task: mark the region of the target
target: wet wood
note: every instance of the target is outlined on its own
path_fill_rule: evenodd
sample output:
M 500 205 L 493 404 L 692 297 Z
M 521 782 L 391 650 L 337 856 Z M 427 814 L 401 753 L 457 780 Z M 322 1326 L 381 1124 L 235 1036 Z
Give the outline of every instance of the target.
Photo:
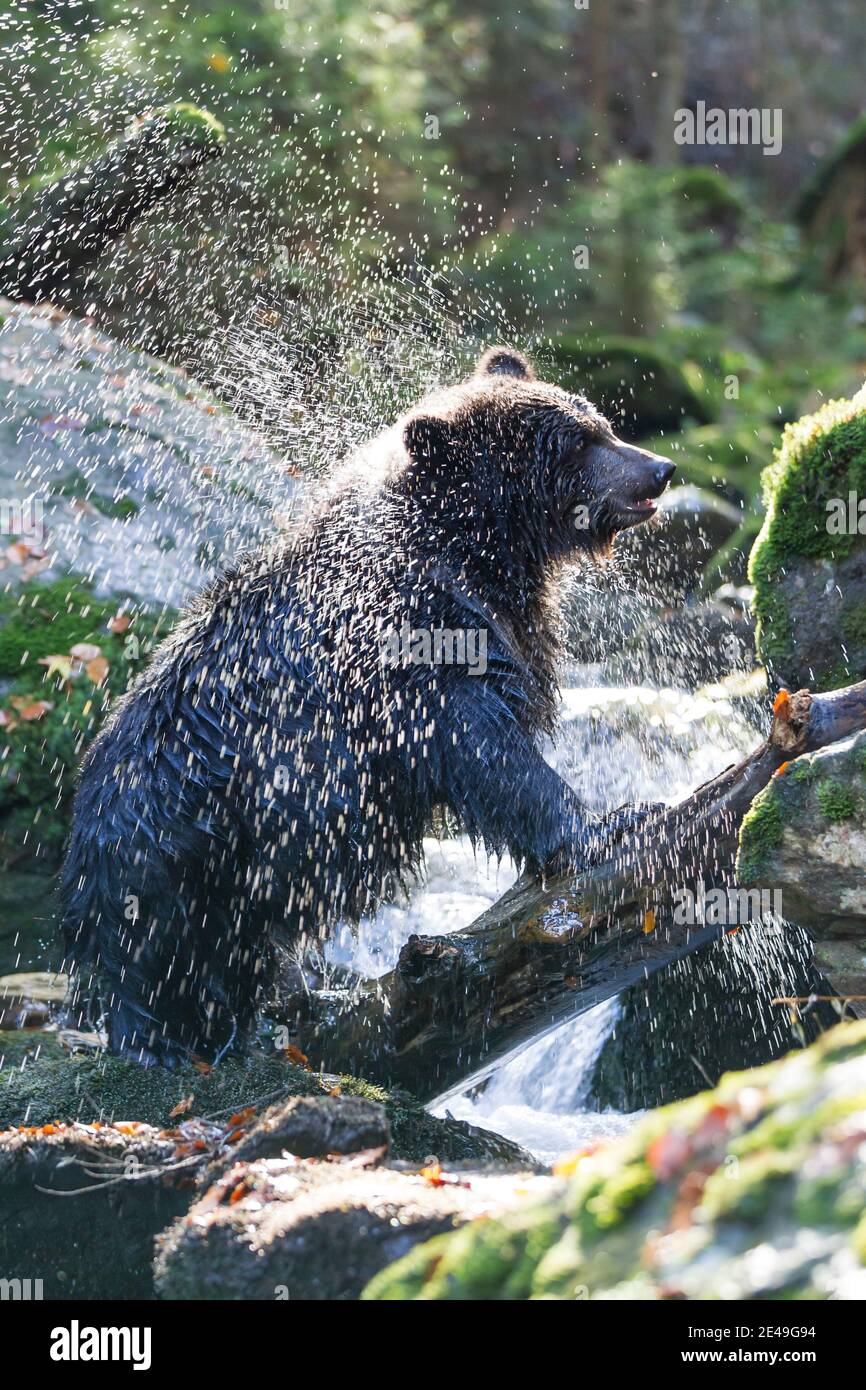
M 96 159 L 37 190 L 28 192 L 0 212 L 0 293 L 12 299 L 30 301 L 61 300 L 111 243 L 123 235 L 157 203 L 222 152 L 223 130 L 206 114 L 184 104 L 152 113 L 135 124 L 125 137 L 108 146 Z

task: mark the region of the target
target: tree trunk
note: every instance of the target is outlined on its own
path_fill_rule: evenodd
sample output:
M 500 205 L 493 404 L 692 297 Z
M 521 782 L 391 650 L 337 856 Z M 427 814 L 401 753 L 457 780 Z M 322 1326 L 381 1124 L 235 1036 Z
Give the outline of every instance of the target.
M 658 166 L 680 162 L 680 151 L 674 140 L 675 112 L 681 104 L 685 74 L 684 59 L 683 17 L 681 11 L 681 0 L 656 0 L 650 7 L 648 18 L 650 23 L 649 49 L 655 56 L 656 78 L 652 80 L 651 89 L 654 95 L 650 144 L 652 162 Z
M 98 158 L 3 209 L 0 225 L 0 293 L 17 300 L 37 301 L 57 298 L 80 278 L 109 244 L 127 232 L 154 204 L 192 177 L 203 164 L 222 153 L 224 134 L 221 125 L 205 112 L 183 102 L 150 114 L 137 121 L 122 139 L 112 144 Z
M 865 683 L 815 697 L 805 691 L 777 697 L 769 738 L 740 764 L 730 768 L 675 807 L 652 816 L 626 844 L 614 844 L 607 857 L 578 878 L 544 882 L 526 874 L 465 931 L 435 938 L 412 937 L 404 946 L 395 969 L 378 981 L 359 981 L 353 990 L 301 991 L 283 1002 L 279 1016 L 297 1030 L 296 1042 L 314 1064 L 406 1088 L 425 1099 L 458 1087 L 481 1068 L 491 1069 L 505 1054 L 602 1002 L 716 938 L 724 928 L 704 923 L 680 925 L 673 920 L 672 898 L 676 890 L 695 885 L 733 887 L 739 825 L 755 797 L 785 761 L 834 742 L 866 726 Z

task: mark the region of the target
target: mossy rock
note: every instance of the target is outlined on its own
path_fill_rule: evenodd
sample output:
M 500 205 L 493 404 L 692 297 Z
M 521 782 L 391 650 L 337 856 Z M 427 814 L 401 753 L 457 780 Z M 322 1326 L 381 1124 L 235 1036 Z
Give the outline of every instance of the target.
M 623 1140 L 577 1156 L 562 1166 L 559 1191 L 421 1245 L 373 1279 L 362 1296 L 368 1300 L 627 1299 L 862 1299 L 866 1293 L 866 1246 L 860 1221 L 866 1198 L 866 1022 L 837 1025 L 810 1048 L 763 1067 L 725 1076 L 716 1088 L 653 1113 Z
M 229 1059 L 205 1074 L 191 1066 L 172 1071 L 142 1068 L 121 1058 L 81 1053 L 59 1057 L 48 1033 L 43 1055 L 26 1062 L 14 1053 L 0 1069 L 0 1129 L 21 1124 L 38 1126 L 59 1121 L 133 1120 L 159 1126 L 169 1125 L 171 1110 L 184 1098 L 194 1097 L 184 1115 L 211 1116 L 269 1104 L 283 1097 L 331 1094 L 338 1085 L 342 1094 L 356 1096 L 384 1105 L 391 1129 L 392 1157 L 420 1163 L 433 1156 L 448 1162 L 512 1163 L 531 1168 L 534 1162 L 512 1141 L 459 1121 L 435 1118 L 410 1094 L 397 1090 L 388 1092 L 354 1077 L 323 1076 L 288 1063 L 279 1056 L 256 1055 L 240 1059 Z M 26 1034 L 30 1051 L 38 1035 Z M 0 1038 L 0 1059 L 4 1054 L 3 1034 Z
M 794 688 L 832 689 L 866 677 L 866 515 L 859 521 L 858 500 L 866 500 L 866 387 L 849 400 L 837 400 L 786 428 L 777 455 L 764 474 L 766 516 L 750 557 L 749 576 L 755 587 L 754 610 L 757 618 L 760 655 L 778 681 Z
M 599 338 L 585 336 L 578 338 L 558 338 L 552 349 L 553 379 L 564 388 L 585 394 L 608 413 L 619 429 L 627 436 L 639 438 L 659 430 L 680 428 L 687 421 L 709 423 L 716 415 L 710 396 L 670 354 L 644 340 L 618 336 Z
M 737 875 L 743 887 L 769 888 L 780 894 L 780 913 L 808 929 L 818 943 L 821 967 L 840 994 L 866 995 L 864 948 L 866 944 L 866 800 L 866 733 L 861 733 L 786 764 L 756 798 L 741 825 Z
M 833 990 L 813 966 L 813 943 L 803 928 L 753 922 L 702 951 L 666 967 L 620 996 L 617 1018 L 593 1068 L 590 1092 L 593 1107 L 627 1112 L 655 1107 L 692 1096 L 724 1073 L 774 1061 L 799 1044 L 806 1046 L 839 1021 L 839 1004 L 828 999 Z M 800 1019 L 772 1002 L 780 996 L 814 997 L 820 999 Z

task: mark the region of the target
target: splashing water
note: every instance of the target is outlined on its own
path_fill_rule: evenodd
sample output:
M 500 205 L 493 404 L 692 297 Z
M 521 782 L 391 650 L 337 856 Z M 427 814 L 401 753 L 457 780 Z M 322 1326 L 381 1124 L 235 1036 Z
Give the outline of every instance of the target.
M 294 476 L 319 477 L 433 386 L 462 376 L 481 339 L 517 338 L 498 303 L 462 294 L 458 276 L 449 279 L 447 253 L 434 274 L 411 235 L 401 257 L 374 219 L 344 221 L 341 188 L 323 179 L 318 204 L 302 206 L 291 181 L 279 191 L 282 227 L 251 191 L 265 138 L 241 129 L 234 175 L 214 168 L 186 197 L 181 238 L 145 231 L 112 253 L 94 280 L 95 312 L 114 298 L 122 307 L 101 319 L 129 332 L 144 314 L 147 327 L 129 333 L 138 346 L 166 348 L 215 388 L 230 410 L 206 433 L 182 378 L 138 354 L 134 359 L 92 328 L 70 321 L 50 343 L 37 317 L 16 311 L 0 337 L 0 376 L 18 391 L 50 378 L 52 419 L 5 415 L 29 471 L 9 475 L 10 490 L 45 494 L 49 541 L 42 573 L 75 571 L 92 580 L 98 594 L 130 589 L 137 601 L 176 605 L 226 558 L 266 540 L 293 501 Z M 676 800 L 752 746 L 755 736 L 724 693 L 696 697 L 673 691 L 604 688 L 594 676 L 564 694 L 562 733 L 548 758 L 592 810 L 605 810 L 628 800 Z M 484 1085 L 446 1103 L 449 1112 L 501 1131 L 545 1158 L 622 1127 L 624 1119 L 587 1110 L 590 1071 L 617 1015 L 612 1001 L 522 1050 Z M 465 837 L 427 844 L 427 881 L 407 903 L 388 906 L 356 932 L 340 927 L 326 949 L 327 960 L 375 977 L 391 967 L 408 935 L 455 932 L 489 906 L 515 877 L 514 865 L 477 859 Z M 69 59 L 70 35 L 50 17 L 40 42 L 54 70 L 54 118 L 72 122 L 86 115 L 96 137 L 105 109 L 130 115 L 175 96 L 169 76 L 150 76 L 130 100 L 124 54 L 112 48 L 81 83 L 75 69 L 87 47 L 79 18 L 70 27 L 79 51 Z M 21 176 L 38 169 L 31 133 L 48 117 L 48 95 L 7 126 L 4 141 L 26 149 Z M 196 320 L 188 340 L 179 344 L 158 327 L 165 307 Z M 19 64 L 34 42 L 27 7 L 15 6 L 19 41 L 11 57 Z M 99 486 L 111 493 L 105 501 L 137 508 L 122 517 L 86 509 Z M 387 283 L 372 268 L 371 244 L 389 264 Z M 175 532 L 194 542 L 171 553 L 163 542 Z M 254 423 L 262 449 L 253 449 L 239 422 Z M 95 430 L 104 430 L 104 457 L 96 457 L 91 442 Z M 85 361 L 96 353 L 102 369 L 90 384 Z M 232 207 L 233 190 L 244 187 L 244 211 Z M 171 305 L 161 303 L 157 287 L 170 283 Z M 207 101 L 205 90 L 183 94 Z M 91 92 L 83 113 L 80 91 Z
M 561 733 L 548 750 L 549 760 L 593 810 L 604 811 L 625 800 L 678 800 L 742 756 L 755 743 L 756 733 L 747 720 L 737 715 L 724 688 L 691 694 L 682 691 L 594 686 L 563 690 Z M 636 1118 L 591 1108 L 590 1086 L 595 1062 L 618 1017 L 618 1003 L 612 999 L 513 1054 L 476 1088 L 468 1081 L 462 1093 L 432 1104 L 433 1113 L 465 1120 L 514 1139 L 543 1162 L 551 1162 L 562 1153 L 622 1133 Z M 407 903 L 387 906 L 355 928 L 344 925 L 325 949 L 328 962 L 348 966 L 362 975 L 376 978 L 394 967 L 402 945 L 413 933 L 434 936 L 461 930 L 485 910 L 515 881 L 516 867 L 506 858 L 499 862 L 476 855 L 465 835 L 451 840 L 425 840 L 426 880 Z M 765 963 L 762 955 L 747 959 L 748 947 L 738 945 L 745 985 L 752 984 Z

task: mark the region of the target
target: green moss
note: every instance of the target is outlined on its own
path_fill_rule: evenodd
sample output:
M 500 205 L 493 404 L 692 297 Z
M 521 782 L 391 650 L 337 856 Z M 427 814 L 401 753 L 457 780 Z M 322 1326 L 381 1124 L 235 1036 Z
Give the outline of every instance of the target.
M 171 1072 L 158 1068 L 146 1069 L 117 1057 L 76 1054 L 68 1058 L 42 1058 L 20 1070 L 0 1070 L 0 1129 L 19 1124 L 39 1125 L 55 1121 L 134 1120 L 156 1125 L 167 1124 L 171 1110 L 183 1097 L 194 1096 L 189 1114 L 205 1116 L 258 1103 L 266 1095 L 284 1088 L 287 1095 L 314 1095 L 325 1089 L 317 1075 L 290 1065 L 277 1056 L 228 1060 L 205 1075 L 188 1066 Z
M 771 781 L 766 788 L 755 798 L 741 825 L 737 863 L 737 878 L 744 886 L 759 882 L 773 853 L 782 844 L 783 826 L 781 809 L 775 785 Z
M 225 142 L 226 136 L 225 127 L 212 113 L 189 102 L 178 102 L 156 110 L 149 119 L 163 123 L 173 136 L 183 136 L 201 144 L 222 146 Z
M 857 810 L 857 802 L 850 788 L 835 779 L 827 778 L 816 785 L 816 794 L 821 810 L 826 819 L 832 822 L 841 822 L 853 818 Z
M 863 1208 L 863 1197 L 859 1183 L 852 1181 L 850 1170 L 841 1162 L 838 1167 L 832 1171 L 800 1183 L 794 1198 L 794 1210 L 797 1221 L 803 1226 L 833 1226 L 848 1227 L 857 1220 Z
M 360 1079 L 344 1076 L 339 1080 L 343 1094 L 361 1097 L 386 1106 L 394 1148 L 402 1158 L 419 1163 L 434 1157 L 447 1162 L 478 1161 L 524 1162 L 529 1166 L 532 1162 L 516 1145 L 498 1135 L 462 1122 L 444 1122 L 431 1115 L 422 1103 L 409 1093 L 398 1089 L 389 1091 Z
M 446 1255 L 453 1259 L 453 1246 L 460 1232 L 454 1234 L 438 1236 L 425 1243 L 416 1246 L 400 1261 L 399 1273 L 394 1266 L 389 1266 L 373 1278 L 361 1294 L 361 1301 L 402 1301 L 446 1296 L 438 1291 L 442 1286 L 447 1290 L 447 1281 L 437 1284 L 435 1276 L 439 1265 Z
M 71 577 L 47 583 L 30 585 L 21 592 L 0 595 L 0 677 L 15 678 L 21 675 L 23 667 L 36 668 L 39 658 L 68 651 L 73 643 L 96 640 L 108 619 L 116 610 L 116 605 L 95 598 L 91 588 L 85 581 Z
M 848 1119 L 866 1106 L 866 1096 L 859 1094 L 830 1099 L 817 1104 L 804 1115 L 791 1108 L 787 1111 L 770 1111 L 759 1123 L 731 1141 L 729 1153 L 742 1161 L 754 1154 L 759 1154 L 772 1150 L 777 1152 L 801 1150 L 825 1130 Z M 803 1077 L 803 1094 L 811 1083 L 809 1078 Z M 858 1056 L 863 1054 L 858 1048 Z
M 701 1215 L 711 1221 L 738 1220 L 753 1222 L 762 1220 L 776 1189 L 796 1172 L 798 1154 L 771 1149 L 755 1153 L 733 1166 L 722 1165 L 707 1179 L 701 1199 Z
M 850 554 L 860 537 L 847 531 L 837 534 L 828 529 L 828 502 L 836 498 L 846 499 L 852 490 L 860 497 L 866 496 L 866 387 L 849 400 L 830 401 L 816 413 L 787 426 L 774 461 L 765 471 L 763 478 L 766 518 L 750 557 L 749 576 L 756 589 L 753 609 L 758 621 L 759 648 L 766 663 L 783 669 L 789 656 L 792 637 L 790 618 L 781 586 L 793 559 L 837 561 Z M 857 614 L 851 619 L 860 626 Z
M 205 1075 L 190 1066 L 169 1072 L 160 1068 L 145 1069 L 119 1057 L 86 1054 L 58 1055 L 56 1043 L 47 1035 L 39 1058 L 22 1065 L 24 1059 L 14 1037 L 6 1058 L 6 1034 L 0 1034 L 0 1129 L 19 1124 L 39 1125 L 56 1121 L 135 1120 L 156 1125 L 168 1124 L 170 1112 L 182 1097 L 194 1096 L 188 1115 L 209 1116 L 239 1110 L 249 1105 L 271 1104 L 280 1097 L 328 1094 L 335 1080 L 287 1063 L 277 1054 L 260 1052 L 244 1058 L 229 1058 Z M 445 1162 L 485 1162 L 530 1163 L 519 1148 L 500 1136 L 457 1121 L 436 1119 L 413 1096 L 401 1091 L 388 1092 L 352 1077 L 339 1078 L 342 1094 L 362 1096 L 384 1105 L 389 1119 L 393 1157 L 417 1163 L 434 1154 Z M 31 1047 L 37 1034 L 28 1036 Z
M 651 1169 L 645 1162 L 640 1161 L 627 1165 L 602 1181 L 586 1202 L 584 1208 L 585 1217 L 584 1228 L 590 1233 L 607 1231 L 619 1225 L 631 1209 L 654 1189 L 656 1181 Z
M 21 706 L 43 701 L 50 706 L 40 719 L 19 721 L 3 730 L 3 757 L 0 766 L 0 854 L 8 859 L 40 855 L 49 868 L 59 861 L 68 831 L 76 773 L 83 751 L 99 729 L 109 707 L 140 670 L 148 653 L 167 631 L 172 615 L 142 610 L 134 614 L 127 634 L 113 635 L 106 626 L 117 610 L 117 603 L 96 599 L 89 585 L 74 577 L 47 584 L 33 584 L 19 593 L 0 596 L 0 675 L 14 678 L 1 703 L 12 717 Z M 98 687 L 85 672 L 68 681 L 62 671 L 52 673 L 40 660 L 52 656 L 64 657 L 80 641 L 95 644 L 108 662 L 107 680 Z

